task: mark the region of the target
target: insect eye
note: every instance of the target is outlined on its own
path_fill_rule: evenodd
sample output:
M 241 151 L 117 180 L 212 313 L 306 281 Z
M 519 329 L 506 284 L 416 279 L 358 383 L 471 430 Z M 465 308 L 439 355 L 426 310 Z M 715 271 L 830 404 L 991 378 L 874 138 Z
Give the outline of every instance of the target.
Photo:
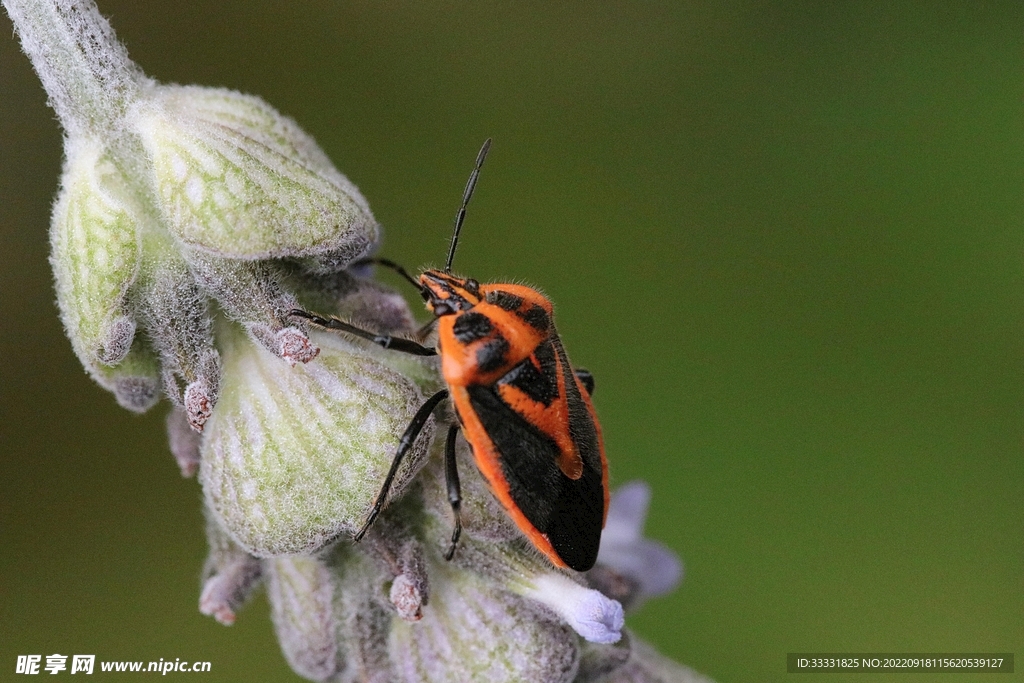
M 464 285 L 467 290 L 475 294 L 479 295 L 479 282 L 473 279 L 467 279 Z

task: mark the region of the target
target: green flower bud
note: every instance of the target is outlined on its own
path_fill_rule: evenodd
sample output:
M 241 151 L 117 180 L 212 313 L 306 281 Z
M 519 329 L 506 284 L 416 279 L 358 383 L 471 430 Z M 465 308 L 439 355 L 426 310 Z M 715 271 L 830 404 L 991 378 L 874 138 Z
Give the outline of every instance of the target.
M 317 360 L 293 367 L 251 340 L 234 326 L 224 325 L 217 331 L 223 344 L 223 377 L 219 402 L 205 430 L 200 475 L 208 505 L 235 540 L 257 557 L 314 551 L 341 534 L 351 534 L 359 529 L 379 491 L 402 433 L 424 398 L 419 386 L 390 364 L 393 354 L 320 332 L 315 338 L 322 350 Z M 397 476 L 391 495 L 397 496 L 421 463 L 434 429 L 430 421 Z
M 299 127 L 258 98 L 222 89 L 158 85 L 131 62 L 92 0 L 2 0 L 65 128 L 67 158 L 61 192 L 54 211 L 51 238 L 59 307 L 75 352 L 89 372 L 132 410 L 145 410 L 155 398 L 152 367 L 141 375 L 107 371 L 125 360 L 139 331 L 159 357 L 158 374 L 171 401 L 184 408 L 191 428 L 201 432 L 218 399 L 220 369 L 213 327 L 219 311 L 245 326 L 252 337 L 289 362 L 309 362 L 318 352 L 305 333 L 286 318 L 297 298 L 277 282 L 290 269 L 315 279 L 328 280 L 355 259 L 372 251 L 380 231 L 363 196 Z
M 170 231 L 185 243 L 223 257 L 245 259 L 330 256 L 341 266 L 369 252 L 378 237 L 379 229 L 364 198 L 349 180 L 337 171 L 313 140 L 294 123 L 258 98 L 224 89 L 157 85 L 129 119 L 150 156 L 154 182 Z
M 137 212 L 128 198 L 125 180 L 106 153 L 103 143 L 93 138 L 81 138 L 69 144 L 60 193 L 54 208 L 51 232 L 51 262 L 55 273 L 57 299 L 67 333 L 79 358 L 85 366 L 116 365 L 128 354 L 135 332 L 135 321 L 127 306 L 128 290 L 135 281 L 139 267 L 139 252 L 136 234 Z

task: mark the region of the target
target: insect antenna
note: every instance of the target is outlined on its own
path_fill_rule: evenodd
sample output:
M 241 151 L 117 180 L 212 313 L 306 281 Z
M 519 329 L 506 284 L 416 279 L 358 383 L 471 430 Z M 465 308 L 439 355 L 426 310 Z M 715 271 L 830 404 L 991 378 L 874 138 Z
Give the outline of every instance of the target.
M 399 264 L 389 259 L 373 257 L 374 258 L 363 258 L 351 264 L 351 268 L 366 265 L 378 265 L 386 267 L 394 271 L 418 290 L 425 300 L 429 296 L 425 287 L 414 278 Z
M 449 275 L 456 249 L 460 231 L 464 220 L 468 204 L 473 194 L 480 171 L 491 145 L 491 138 L 487 138 L 483 144 L 478 154 L 474 169 L 470 176 L 465 189 L 461 205 L 455 219 L 454 230 L 444 272 Z

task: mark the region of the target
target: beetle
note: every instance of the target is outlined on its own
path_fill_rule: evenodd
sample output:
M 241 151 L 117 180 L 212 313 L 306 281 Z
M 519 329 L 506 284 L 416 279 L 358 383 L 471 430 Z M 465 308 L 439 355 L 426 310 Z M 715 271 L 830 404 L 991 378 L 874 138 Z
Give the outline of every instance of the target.
M 464 216 L 491 143 L 489 138 L 480 149 L 455 219 L 454 230 L 444 270 L 428 269 L 415 279 L 399 265 L 384 258 L 364 259 L 355 265 L 376 264 L 393 269 L 419 290 L 437 326 L 437 348 L 428 348 L 413 340 L 369 332 L 336 318 L 294 309 L 290 314 L 325 329 L 354 335 L 389 349 L 421 356 L 440 355 L 442 375 L 447 387 L 432 396 L 420 407 L 402 436 L 385 481 L 364 524 L 354 539 L 360 540 L 383 509 L 389 489 L 403 459 L 437 405 L 447 399 L 455 410 L 456 422 L 449 427 L 445 450 L 446 489 L 456 523 L 445 559 L 452 559 L 461 531 L 461 497 L 454 445 L 460 429 L 471 448 L 476 464 L 495 496 L 527 539 L 556 566 L 584 572 L 594 566 L 609 504 L 608 470 L 600 426 L 591 400 L 594 378 L 586 370 L 573 370 L 552 322 L 552 304 L 542 293 L 521 284 L 483 283 L 450 274 Z

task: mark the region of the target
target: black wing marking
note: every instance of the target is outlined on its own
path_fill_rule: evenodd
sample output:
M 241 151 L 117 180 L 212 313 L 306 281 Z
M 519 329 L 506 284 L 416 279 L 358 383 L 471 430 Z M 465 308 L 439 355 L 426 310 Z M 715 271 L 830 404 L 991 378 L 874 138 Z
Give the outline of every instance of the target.
M 553 346 L 549 343 L 543 343 L 536 348 L 532 357 L 525 358 L 497 381 L 498 385 L 507 384 L 516 388 L 521 391 L 532 400 L 542 404 L 546 407 L 550 406 L 558 396 L 557 375 L 557 365 Z M 535 356 L 540 369 L 534 366 L 533 360 Z
M 510 344 L 503 336 L 498 336 L 483 343 L 477 348 L 476 355 L 476 361 L 478 370 L 482 373 L 488 373 L 497 370 L 505 365 L 507 355 L 510 349 Z
M 452 329 L 454 335 L 458 341 L 464 344 L 468 344 L 486 337 L 493 331 L 493 326 L 489 318 L 482 314 L 474 311 L 469 311 L 457 316 Z
M 471 385 L 466 388 L 473 409 L 501 457 L 500 462 L 512 499 L 531 523 L 548 538 L 559 557 L 569 566 L 578 571 L 589 570 L 596 561 L 604 515 L 604 500 L 602 462 L 596 427 L 580 395 L 571 370 L 556 336 L 548 341 L 561 361 L 569 407 L 569 430 L 584 461 L 583 473 L 577 481 L 567 478 L 558 467 L 560 451 L 556 443 L 501 400 L 492 386 Z

